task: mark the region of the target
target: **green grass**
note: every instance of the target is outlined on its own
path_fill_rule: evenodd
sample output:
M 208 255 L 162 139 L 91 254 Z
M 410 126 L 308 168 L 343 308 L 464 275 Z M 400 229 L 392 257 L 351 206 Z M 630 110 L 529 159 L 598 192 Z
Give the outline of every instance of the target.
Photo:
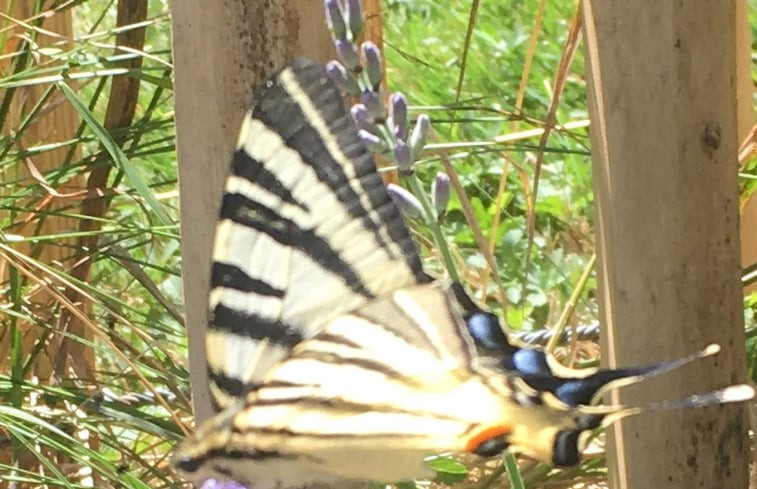
M 470 14 L 468 4 L 425 1 L 412 2 L 390 1 L 387 7 L 386 27 L 388 78 L 392 89 L 405 91 L 412 105 L 422 106 L 432 117 L 438 141 L 427 160 L 420 163 L 424 180 L 443 168 L 437 154 L 444 150 L 459 174 L 477 220 L 487 239 L 494 235 L 493 255 L 505 289 L 505 303 L 501 300 L 492 281 L 479 281 L 479 272 L 487 263 L 461 210 L 459 199 L 453 199 L 445 229 L 469 272 L 466 280 L 496 310 L 507 304 L 506 318 L 513 329 L 532 329 L 555 323 L 563 303 L 572 293 L 593 253 L 593 207 L 588 135 L 586 129 L 575 129 L 554 134 L 542 149 L 538 136 L 497 145 L 493 140 L 499 136 L 543 127 L 551 102 L 556 73 L 568 33 L 575 2 L 549 2 L 541 19 L 541 31 L 532 50 L 529 41 L 539 2 L 482 2 L 467 50 L 465 74 L 459 95 L 457 91 Z M 588 119 L 580 49 L 567 75 L 567 81 L 556 112 L 557 125 Z M 537 154 L 543 155 L 536 207 L 532 259 L 526 270 L 528 199 Z M 580 322 L 596 320 L 596 306 L 589 296 L 596 286 L 593 274 L 584 288 L 576 313 Z M 517 111 L 523 68 L 530 56 L 532 60 L 520 105 Z M 498 207 L 498 188 L 508 159 L 503 193 Z M 446 149 L 449 142 L 469 144 L 467 148 Z M 493 225 L 496 219 L 500 221 L 495 233 Z
M 12 342 L 10 363 L 0 371 L 0 440 L 0 486 L 18 482 L 27 487 L 45 483 L 53 487 L 85 487 L 92 476 L 96 486 L 140 488 L 173 486 L 174 480 L 164 461 L 171 446 L 183 436 L 183 419 L 190 414 L 188 375 L 184 363 L 186 340 L 181 315 L 181 288 L 170 49 L 170 20 L 167 2 L 151 1 L 144 52 L 114 53 L 115 2 L 87 1 L 75 6 L 75 41 L 69 45 L 38 46 L 39 34 L 26 29 L 29 41 L 5 57 L 0 82 L 3 92 L 0 120 L 10 129 L 0 141 L 0 166 L 4 176 L 0 193 L 1 222 L 0 258 L 8 267 L 8 280 L 3 283 L 7 309 L 0 325 L 4 341 Z M 26 158 L 55 150 L 44 141 L 29 140 L 32 124 L 47 109 L 46 103 L 71 103 L 83 122 L 70 139 L 60 143 L 59 164 L 41 173 L 45 186 L 26 172 Z M 104 128 L 112 73 L 124 71 L 118 61 L 144 55 L 142 67 L 129 73 L 141 81 L 134 119 L 128 127 L 111 131 Z M 94 351 L 96 370 L 89 375 L 55 368 L 53 378 L 35 380 L 34 373 L 45 372 L 46 354 L 55 352 L 47 342 L 65 336 L 71 347 Z M 42 104 L 30 108 L 17 123 L 7 101 L 12 95 L 21 96 L 28 87 L 42 87 L 46 94 Z M 89 311 L 81 324 L 85 332 L 62 333 L 57 321 L 68 312 L 80 313 L 83 302 Z M 81 211 L 82 202 L 104 193 L 105 212 L 92 219 L 96 226 L 87 226 Z M 77 176 L 109 167 L 106 180 L 86 192 Z M 76 274 L 75 267 L 82 262 L 92 265 L 85 281 Z M 68 218 L 62 229 L 48 231 L 49 220 Z M 65 258 L 51 264 L 39 259 L 50 252 Z M 24 335 L 37 340 L 23 345 Z

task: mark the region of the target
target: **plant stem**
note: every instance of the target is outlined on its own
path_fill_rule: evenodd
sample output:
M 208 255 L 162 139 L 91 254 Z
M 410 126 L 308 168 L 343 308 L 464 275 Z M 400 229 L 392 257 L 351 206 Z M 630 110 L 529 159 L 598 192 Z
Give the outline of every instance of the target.
M 460 281 L 458 273 L 448 245 L 438 222 L 435 218 L 436 214 L 435 210 L 431 203 L 427 194 L 418 178 L 414 173 L 406 177 L 413 193 L 419 200 L 424 210 L 424 215 L 427 226 L 431 230 L 433 238 L 438 248 L 441 253 L 444 264 L 452 280 L 456 282 Z

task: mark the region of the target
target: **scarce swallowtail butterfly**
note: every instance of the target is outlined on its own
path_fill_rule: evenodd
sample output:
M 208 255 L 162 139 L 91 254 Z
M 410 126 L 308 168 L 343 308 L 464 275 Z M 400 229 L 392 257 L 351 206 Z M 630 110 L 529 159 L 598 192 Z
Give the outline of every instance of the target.
M 359 140 L 338 91 L 318 65 L 300 61 L 280 72 L 259 92 L 241 130 L 224 191 L 213 249 L 208 330 L 206 344 L 211 393 L 219 410 L 227 407 L 258 387 L 271 367 L 290 354 L 292 347 L 320 331 L 331 320 L 402 287 L 429 282 L 409 232 L 387 194 L 370 154 Z
M 386 192 L 374 162 L 360 140 L 339 93 L 321 65 L 300 60 L 278 72 L 256 95 L 252 110 L 245 118 L 226 184 L 214 243 L 206 350 L 211 391 L 218 414 L 201 424 L 175 451 L 172 464 L 190 480 L 231 479 L 256 489 L 299 488 L 312 483 L 346 480 L 400 481 L 433 475 L 423 458 L 439 452 L 467 452 L 490 457 L 508 448 L 557 465 L 578 464 L 581 434 L 641 409 L 587 404 L 608 388 L 637 381 L 714 353 L 715 346 L 683 359 L 639 369 L 581 371 L 562 368 L 542 352 L 510 345 L 495 317 L 477 308 L 458 286 L 432 281 L 423 268 L 407 227 Z M 750 386 L 734 386 L 716 392 L 646 407 L 660 409 L 745 400 L 754 395 Z

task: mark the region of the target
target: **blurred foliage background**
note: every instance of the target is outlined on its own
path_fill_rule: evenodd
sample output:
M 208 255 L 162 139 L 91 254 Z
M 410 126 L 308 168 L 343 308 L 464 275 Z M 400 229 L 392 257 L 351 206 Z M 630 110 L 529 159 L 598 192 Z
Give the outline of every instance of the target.
M 121 5 L 114 0 L 46 2 L 42 0 L 0 0 L 0 127 L 0 271 L 3 293 L 0 311 L 0 484 L 4 487 L 100 487 L 149 488 L 172 487 L 178 483 L 165 461 L 171 447 L 192 425 L 182 308 L 172 88 L 170 3 L 166 0 L 139 0 Z M 446 159 L 455 166 L 479 229 L 467 226 L 462 199 L 454 196 L 442 225 L 469 290 L 504 318 L 512 332 L 596 323 L 592 192 L 583 58 L 574 1 L 517 0 L 479 3 L 473 24 L 470 3 L 441 0 L 386 0 L 383 5 L 389 89 L 404 91 L 414 108 L 432 115 L 435 138 L 417 167 L 422 178 L 429 184 Z M 604 461 L 597 455 L 570 472 L 526 465 L 523 470 L 527 487 L 600 483 Z M 757 376 L 757 293 L 744 298 L 751 377 Z M 455 464 L 439 467 L 440 477 L 475 478 L 477 487 L 492 485 L 503 470 L 475 467 L 468 473 Z M 416 229 L 429 269 L 441 273 L 442 263 L 423 229 Z M 595 343 L 586 340 L 558 353 L 588 360 L 597 358 Z M 741 171 L 743 198 L 754 192 L 757 173 L 753 159 Z M 757 0 L 749 0 L 752 39 L 757 39 Z

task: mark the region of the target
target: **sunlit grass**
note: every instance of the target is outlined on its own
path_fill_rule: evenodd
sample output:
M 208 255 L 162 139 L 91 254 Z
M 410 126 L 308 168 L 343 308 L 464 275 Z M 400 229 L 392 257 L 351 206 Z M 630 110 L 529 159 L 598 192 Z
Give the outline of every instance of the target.
M 123 30 L 146 27 L 146 43 L 129 50 L 116 50 L 115 2 L 89 1 L 74 6 L 75 29 L 70 43 L 45 33 L 41 17 L 62 15 L 52 11 L 22 19 L 26 28 L 5 29 L 4 34 L 20 40 L 0 63 L 0 121 L 6 129 L 0 142 L 0 201 L 2 229 L 0 253 L 4 276 L 4 314 L 0 329 L 11 359 L 0 368 L 0 454 L 0 485 L 19 483 L 23 487 L 169 487 L 175 483 L 164 459 L 171 446 L 184 435 L 183 420 L 190 412 L 179 272 L 178 214 L 176 189 L 168 3 L 153 1 L 145 19 Z M 106 117 L 110 97 L 124 97 L 110 88 L 114 76 L 126 73 L 140 81 L 134 116 L 125 127 L 113 127 Z M 41 118 L 65 102 L 74 106 L 78 127 L 64 140 L 34 131 Z M 128 67 L 122 63 L 142 57 L 142 67 Z M 105 180 L 95 182 L 90 175 L 99 171 Z M 73 356 L 60 356 L 61 348 L 77 353 Z M 65 317 L 72 321 L 70 328 L 60 323 Z

